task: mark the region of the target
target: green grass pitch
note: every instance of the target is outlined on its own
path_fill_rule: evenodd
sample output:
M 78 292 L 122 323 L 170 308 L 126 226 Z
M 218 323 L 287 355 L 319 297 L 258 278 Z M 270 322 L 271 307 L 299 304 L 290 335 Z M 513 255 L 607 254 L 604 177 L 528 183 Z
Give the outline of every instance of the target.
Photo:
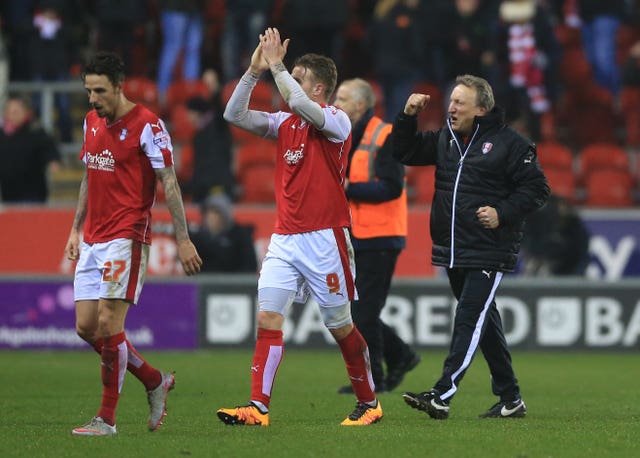
M 162 369 L 176 371 L 176 388 L 169 397 L 169 414 L 158 432 L 146 431 L 147 407 L 144 389 L 134 377 L 127 373 L 117 413 L 118 436 L 110 438 L 71 437 L 70 430 L 91 418 L 99 406 L 101 391 L 99 358 L 93 352 L 0 352 L 0 457 L 10 457 L 408 457 L 616 457 L 639 456 L 637 449 L 640 436 L 640 363 L 637 353 L 514 353 L 514 364 L 529 411 L 525 419 L 477 419 L 477 415 L 493 404 L 488 371 L 482 356 L 478 354 L 462 383 L 447 421 L 435 421 L 405 405 L 401 397 L 402 390 L 421 391 L 429 388 L 439 374 L 444 352 L 421 351 L 423 360 L 395 392 L 379 395 L 385 415 L 380 423 L 366 427 L 340 427 L 340 423 L 355 406 L 355 398 L 335 393 L 347 380 L 338 348 L 317 351 L 286 349 L 273 392 L 270 427 L 233 427 L 222 424 L 215 415 L 216 409 L 246 403 L 249 394 L 251 350 L 202 350 L 194 352 L 143 352 L 149 362 Z

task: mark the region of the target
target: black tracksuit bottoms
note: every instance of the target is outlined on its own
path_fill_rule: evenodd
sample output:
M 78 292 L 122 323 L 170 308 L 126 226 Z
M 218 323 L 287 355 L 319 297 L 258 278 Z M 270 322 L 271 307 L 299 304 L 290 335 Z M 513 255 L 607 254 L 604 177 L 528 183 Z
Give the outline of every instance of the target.
M 493 393 L 503 401 L 513 401 L 520 398 L 520 389 L 512 367 L 511 356 L 504 336 L 501 318 L 496 306 L 495 295 L 502 277 L 502 272 L 486 269 L 474 269 L 455 268 L 446 270 L 452 291 L 458 302 L 455 313 L 454 324 L 449 353 L 445 360 L 442 375 L 434 387 L 444 401 L 450 401 L 457 391 L 459 384 L 472 361 L 476 351 L 479 346 L 488 364 L 491 375 Z
M 351 303 L 352 316 L 355 324 L 367 343 L 369 352 L 372 375 L 375 384 L 379 387 L 384 386 L 384 373 L 383 360 L 389 370 L 411 355 L 412 350 L 397 334 L 394 329 L 383 322 L 380 318 L 380 314 L 385 304 L 395 268 L 397 259 L 400 253 L 400 249 L 381 249 L 379 250 L 356 250 L 355 254 L 356 274 L 356 285 L 359 299 Z

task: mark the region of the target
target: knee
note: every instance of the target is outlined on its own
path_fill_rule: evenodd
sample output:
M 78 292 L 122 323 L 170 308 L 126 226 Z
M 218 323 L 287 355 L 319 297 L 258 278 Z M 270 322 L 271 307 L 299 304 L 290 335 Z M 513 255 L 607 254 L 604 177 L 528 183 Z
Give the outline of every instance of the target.
M 89 343 L 95 342 L 96 338 L 96 334 L 97 326 L 92 323 L 76 322 L 76 332 L 79 337 L 85 341 Z
M 274 312 L 264 311 L 259 311 L 257 318 L 257 327 L 259 328 L 273 330 L 281 330 L 284 322 L 284 316 L 278 313 Z

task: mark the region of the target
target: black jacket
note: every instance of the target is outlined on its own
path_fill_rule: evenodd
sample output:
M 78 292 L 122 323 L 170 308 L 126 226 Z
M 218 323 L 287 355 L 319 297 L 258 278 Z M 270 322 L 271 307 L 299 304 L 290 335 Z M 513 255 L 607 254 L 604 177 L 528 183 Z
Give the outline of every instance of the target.
M 435 195 L 432 204 L 430 226 L 433 245 L 432 264 L 445 267 L 484 268 L 506 272 L 514 271 L 522 237 L 522 229 L 525 216 L 543 205 L 549 194 L 549 187 L 537 160 L 535 145 L 504 124 L 504 112 L 497 107 L 484 116 L 475 118 L 474 130 L 468 146 L 448 126 L 437 131 L 417 133 L 417 117 L 401 114 L 396 118 L 391 136 L 394 157 L 407 165 L 436 165 Z M 476 210 L 482 206 L 491 206 L 497 209 L 500 225 L 497 229 L 485 229 L 476 218 Z

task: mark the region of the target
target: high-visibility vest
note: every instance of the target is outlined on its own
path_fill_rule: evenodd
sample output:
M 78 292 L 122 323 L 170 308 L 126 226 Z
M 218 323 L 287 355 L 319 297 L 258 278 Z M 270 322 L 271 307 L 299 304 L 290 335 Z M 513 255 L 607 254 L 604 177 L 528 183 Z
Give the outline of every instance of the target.
M 377 203 L 349 201 L 352 217 L 352 234 L 357 238 L 361 239 L 390 236 L 407 236 L 407 198 L 406 189 L 404 185 L 402 193 L 398 198 L 389 201 Z M 350 183 L 376 181 L 379 179 L 375 175 L 375 160 L 377 153 L 391 131 L 392 125 L 384 122 L 379 118 L 374 116 L 368 123 L 360 143 L 351 160 L 348 179 Z

